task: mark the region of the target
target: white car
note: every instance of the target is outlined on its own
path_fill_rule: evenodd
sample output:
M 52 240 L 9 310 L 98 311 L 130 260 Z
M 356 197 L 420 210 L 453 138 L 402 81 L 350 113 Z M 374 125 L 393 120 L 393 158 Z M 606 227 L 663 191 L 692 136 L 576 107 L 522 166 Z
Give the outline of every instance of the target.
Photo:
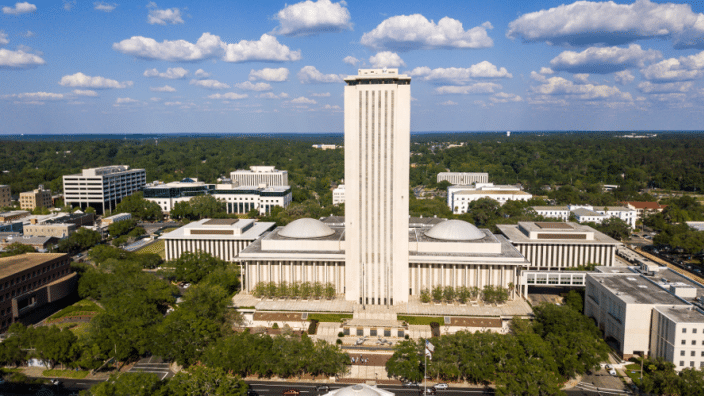
M 610 375 L 615 376 L 617 376 L 617 372 L 613 369 L 611 369 L 608 371 Z
M 447 390 L 449 386 L 445 383 L 439 383 L 432 386 L 437 390 Z

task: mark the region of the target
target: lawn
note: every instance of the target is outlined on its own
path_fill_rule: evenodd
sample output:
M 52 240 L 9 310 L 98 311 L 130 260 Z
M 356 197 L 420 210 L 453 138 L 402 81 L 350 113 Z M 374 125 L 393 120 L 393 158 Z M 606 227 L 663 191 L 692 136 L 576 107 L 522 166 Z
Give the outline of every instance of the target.
M 85 337 L 88 333 L 89 323 L 77 323 L 73 322 L 71 323 L 61 323 L 56 325 L 57 327 L 62 328 L 68 328 L 79 338 Z
M 437 322 L 440 326 L 444 326 L 444 317 L 435 317 L 413 316 L 404 316 L 400 315 L 396 317 L 398 320 L 407 322 L 410 325 L 430 325 L 431 322 Z
M 308 320 L 317 320 L 320 322 L 339 322 L 343 319 L 350 319 L 354 316 L 351 314 L 308 314 Z
M 151 253 L 157 253 L 160 257 L 165 258 L 165 244 L 163 240 L 157 240 L 157 241 L 134 252 L 138 254 Z
M 640 382 L 640 370 L 641 368 L 640 364 L 629 364 L 625 366 L 625 372 L 627 376 L 631 378 L 631 379 L 634 383 L 639 384 Z
M 94 314 L 103 311 L 96 303 L 92 301 L 87 299 L 83 299 L 67 307 L 56 313 L 49 318 L 49 321 L 65 317 L 72 316 L 77 316 L 90 314 Z
M 77 370 L 79 371 L 71 370 L 59 370 L 56 369 L 52 370 L 44 370 L 42 374 L 44 377 L 61 378 L 84 379 L 89 373 L 89 371 Z

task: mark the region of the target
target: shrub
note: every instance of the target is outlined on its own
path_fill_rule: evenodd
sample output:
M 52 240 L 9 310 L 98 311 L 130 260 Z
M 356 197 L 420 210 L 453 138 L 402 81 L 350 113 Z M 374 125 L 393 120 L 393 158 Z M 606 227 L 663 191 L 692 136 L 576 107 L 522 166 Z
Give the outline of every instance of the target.
M 431 300 L 430 291 L 429 293 L 428 289 L 423 289 L 420 294 L 420 296 L 421 302 L 425 303 L 429 303 Z
M 336 342 L 337 345 L 342 345 L 342 343 L 343 343 L 341 339 L 337 339 Z
M 435 302 L 439 302 L 442 301 L 443 297 L 443 288 L 440 286 L 435 286 L 432 290 L 432 297 Z
M 461 304 L 466 304 L 466 303 L 469 299 L 471 295 L 470 290 L 465 286 L 461 286 L 457 292 L 457 296 L 458 300 Z
M 324 288 L 321 282 L 315 282 L 312 287 L 312 293 L 316 299 L 319 299 L 323 296 L 324 292 Z
M 315 334 L 317 330 L 318 320 L 314 319 L 312 319 L 308 329 L 308 334 Z
M 279 327 L 278 323 L 274 322 L 276 323 L 273 323 L 272 328 L 273 329 L 279 329 Z
M 343 336 L 344 338 L 344 333 L 343 332 L 339 332 L 338 335 L 338 337 L 342 338 Z
M 336 294 L 336 290 L 334 285 L 331 283 L 327 283 L 325 286 L 324 291 L 325 298 L 332 299 L 334 298 Z
M 409 335 L 407 334 L 403 337 L 407 340 L 409 339 Z
M 450 303 L 454 302 L 456 296 L 456 292 L 455 289 L 451 286 L 446 286 L 443 291 L 443 297 L 446 302 Z
M 287 282 L 283 281 L 283 282 L 279 283 L 276 290 L 276 296 L 280 298 L 284 298 L 289 297 L 289 288 Z

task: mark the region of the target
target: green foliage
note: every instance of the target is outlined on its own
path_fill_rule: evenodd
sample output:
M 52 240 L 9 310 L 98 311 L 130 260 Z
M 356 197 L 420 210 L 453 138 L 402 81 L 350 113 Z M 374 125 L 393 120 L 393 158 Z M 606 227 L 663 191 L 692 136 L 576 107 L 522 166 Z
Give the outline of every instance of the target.
M 18 360 L 35 357 L 45 362 L 47 368 L 52 369 L 57 363 L 70 364 L 77 358 L 78 350 L 78 338 L 68 329 L 61 329 L 55 326 L 26 327 L 17 323 L 11 326 L 8 332 L 10 336 L 6 341 L 0 344 L 0 358 L 4 364 L 17 364 Z
M 565 298 L 565 305 L 580 313 L 583 313 L 584 303 L 583 298 L 583 294 L 576 290 L 570 290 Z
M 432 300 L 431 295 L 428 289 L 422 289 L 420 295 L 420 299 L 422 303 L 428 303 Z
M 434 322 L 441 324 L 439 325 L 444 325 L 444 317 L 436 317 L 414 316 L 410 316 L 398 315 L 397 320 L 406 322 L 410 325 L 429 325 Z
M 37 251 L 31 246 L 23 244 L 18 242 L 15 242 L 10 244 L 5 247 L 4 252 L 0 253 L 0 257 L 8 257 L 22 254 L 27 253 L 32 253 Z
M 134 219 L 128 219 L 126 220 L 118 221 L 111 223 L 108 227 L 108 231 L 110 236 L 114 238 L 127 234 L 134 229 L 137 225 L 137 221 Z
M 214 270 L 227 268 L 228 264 L 224 261 L 205 252 L 198 251 L 194 253 L 190 252 L 184 252 L 179 258 L 168 263 L 172 267 L 175 269 L 174 274 L 177 280 L 193 283 L 198 283 Z
M 167 390 L 166 394 L 170 396 L 243 396 L 246 394 L 247 384 L 237 377 L 233 378 L 228 376 L 224 370 L 217 368 L 211 368 L 203 366 L 192 366 L 187 372 L 181 371 L 168 381 L 166 386 Z
M 385 366 L 389 376 L 403 379 L 405 380 L 418 382 L 422 380 L 424 368 L 423 366 L 424 344 L 422 340 L 405 340 L 397 343 L 394 347 L 394 352 L 391 358 L 387 361 Z
M 133 220 L 157 221 L 161 221 L 163 218 L 163 214 L 159 205 L 155 202 L 149 201 L 143 198 L 143 192 L 137 192 L 124 198 L 116 207 L 112 214 L 123 213 L 131 213 Z
M 58 246 L 58 252 L 74 254 L 89 249 L 101 242 L 101 236 L 98 232 L 86 229 L 87 228 L 81 228 L 68 237 L 60 240 Z
M 316 334 L 317 329 L 319 321 L 315 319 L 309 319 L 310 323 L 307 332 L 312 335 L 312 334 Z
M 319 299 L 323 297 L 331 299 L 336 295 L 335 286 L 331 283 L 324 283 L 317 282 L 313 283 L 309 282 L 297 282 L 291 283 L 283 282 L 279 283 L 273 282 L 259 282 L 252 290 L 252 295 L 258 298 L 299 298 L 307 299 L 311 297 Z
M 194 197 L 187 201 L 178 202 L 170 212 L 170 216 L 176 219 L 199 220 L 205 218 L 218 218 L 226 216 L 226 202 L 218 200 L 215 197 L 208 195 Z
M 53 320 L 65 317 L 72 316 L 78 313 L 88 313 L 99 312 L 103 310 L 94 302 L 87 299 L 83 299 L 63 309 L 49 317 L 49 320 Z
M 308 320 L 316 320 L 319 322 L 335 322 L 340 323 L 344 319 L 350 319 L 354 316 L 351 314 L 328 314 L 310 313 L 308 316 Z
M 617 240 L 622 241 L 628 239 L 631 232 L 630 226 L 624 221 L 616 217 L 612 217 L 605 220 L 600 224 L 593 224 L 592 227 L 605 234 Z
M 164 395 L 163 393 L 165 382 L 160 381 L 158 376 L 153 373 L 134 373 L 129 372 L 125 373 L 120 373 L 112 374 L 108 380 L 97 384 L 90 388 L 89 393 L 92 396 L 141 396 Z

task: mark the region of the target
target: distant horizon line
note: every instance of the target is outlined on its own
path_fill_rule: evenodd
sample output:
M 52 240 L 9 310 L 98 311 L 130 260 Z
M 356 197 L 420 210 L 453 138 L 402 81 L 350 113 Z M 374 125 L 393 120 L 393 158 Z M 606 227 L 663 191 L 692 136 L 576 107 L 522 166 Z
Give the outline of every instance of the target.
M 117 133 L 84 132 L 76 133 L 33 133 L 11 134 L 4 134 L 0 133 L 0 137 L 44 136 L 108 135 L 113 136 L 159 135 L 266 135 L 279 134 L 302 135 L 323 135 L 327 134 L 338 135 L 343 135 L 345 132 L 338 132 L 149 132 Z M 455 131 L 410 131 L 411 135 L 416 134 L 452 134 L 475 133 L 504 133 L 508 132 L 515 133 L 703 133 L 704 130 L 695 130 L 678 129 L 674 130 L 477 130 Z

